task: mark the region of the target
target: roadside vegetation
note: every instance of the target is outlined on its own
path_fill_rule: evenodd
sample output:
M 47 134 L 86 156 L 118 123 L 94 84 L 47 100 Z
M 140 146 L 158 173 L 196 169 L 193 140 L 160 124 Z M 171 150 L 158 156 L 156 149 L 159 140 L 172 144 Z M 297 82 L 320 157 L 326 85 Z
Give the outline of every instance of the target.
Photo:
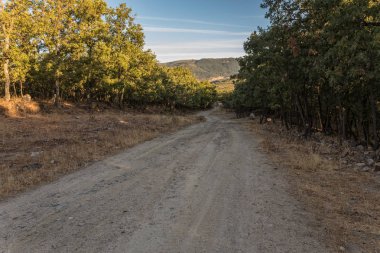
M 102 102 L 123 107 L 127 106 L 142 107 L 150 105 L 164 106 L 170 109 L 181 108 L 206 108 L 212 105 L 216 94 L 213 86 L 207 82 L 199 82 L 189 70 L 181 67 L 169 68 L 159 64 L 152 52 L 144 49 L 144 37 L 143 28 L 134 22 L 133 11 L 124 4 L 111 9 L 104 0 L 15 0 L 13 1 L 0 1 L 0 58 L 2 69 L 0 73 L 1 86 L 0 90 L 7 102 L 13 97 L 22 97 L 28 94 L 34 99 L 49 99 L 59 107 L 62 101 L 89 102 Z
M 253 33 L 244 45 L 246 55 L 239 60 L 241 67 L 230 104 L 235 108 L 242 110 L 256 110 L 261 114 L 280 119 L 283 125 L 289 129 L 296 127 L 308 138 L 313 131 L 338 136 L 341 141 L 348 139 L 365 146 L 370 146 L 375 149 L 379 148 L 380 113 L 380 1 L 345 1 L 341 0 L 321 1 L 304 0 L 300 1 L 290 1 L 264 0 L 262 6 L 268 10 L 267 15 L 271 23 L 268 28 L 260 28 L 257 32 Z

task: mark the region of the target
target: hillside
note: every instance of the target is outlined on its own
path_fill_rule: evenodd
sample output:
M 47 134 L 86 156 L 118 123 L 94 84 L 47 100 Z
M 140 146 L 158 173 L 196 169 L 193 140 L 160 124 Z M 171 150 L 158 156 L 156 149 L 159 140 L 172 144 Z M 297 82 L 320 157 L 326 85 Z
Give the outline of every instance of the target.
M 189 68 L 199 80 L 209 80 L 221 78 L 221 79 L 230 77 L 230 76 L 238 73 L 240 66 L 235 58 L 221 58 L 219 59 L 212 59 L 190 60 L 184 60 L 166 63 L 164 65 L 171 67 L 175 67 L 180 66 Z

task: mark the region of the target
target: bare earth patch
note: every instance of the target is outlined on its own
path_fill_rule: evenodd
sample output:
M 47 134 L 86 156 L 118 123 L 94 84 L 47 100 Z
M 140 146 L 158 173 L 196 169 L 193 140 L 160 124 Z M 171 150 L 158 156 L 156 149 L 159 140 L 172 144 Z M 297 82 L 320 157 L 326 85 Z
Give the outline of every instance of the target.
M 0 115 L 0 199 L 10 196 L 46 182 L 50 182 L 65 174 L 69 173 L 96 161 L 147 140 L 154 138 L 163 133 L 169 132 L 202 120 L 202 118 L 192 115 L 172 115 L 146 114 L 134 112 L 127 112 L 109 109 L 102 112 L 92 112 L 67 105 L 62 110 L 36 114 L 22 114 L 22 117 L 14 112 L 5 116 Z
M 249 125 L 263 140 L 261 146 L 264 151 L 270 154 L 279 167 L 287 170 L 289 181 L 292 186 L 292 193 L 305 205 L 306 209 L 315 214 L 318 221 L 317 226 L 321 226 L 326 232 L 327 243 L 333 246 L 337 252 L 363 253 L 380 252 L 380 173 L 359 172 L 351 168 L 349 164 L 342 164 L 338 155 L 325 154 L 315 147 L 320 145 L 311 140 L 305 141 L 288 134 L 281 134 L 280 126 L 272 125 L 260 125 L 256 122 Z

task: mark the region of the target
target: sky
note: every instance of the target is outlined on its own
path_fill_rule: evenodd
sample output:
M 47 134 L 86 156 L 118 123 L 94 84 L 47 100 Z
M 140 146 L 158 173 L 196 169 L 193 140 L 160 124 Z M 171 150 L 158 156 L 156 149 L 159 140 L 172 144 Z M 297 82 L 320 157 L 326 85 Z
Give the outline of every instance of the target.
M 121 3 L 126 3 L 128 7 L 132 8 L 134 15 L 136 15 L 136 23 L 142 24 L 145 35 L 146 48 L 152 50 L 156 55 L 160 62 L 166 62 L 187 59 L 236 57 L 244 56 L 243 44 L 252 32 L 256 30 L 258 26 L 266 27 L 268 23 L 264 16 L 266 11 L 260 8 L 261 0 L 107 0 L 108 4 L 114 7 Z

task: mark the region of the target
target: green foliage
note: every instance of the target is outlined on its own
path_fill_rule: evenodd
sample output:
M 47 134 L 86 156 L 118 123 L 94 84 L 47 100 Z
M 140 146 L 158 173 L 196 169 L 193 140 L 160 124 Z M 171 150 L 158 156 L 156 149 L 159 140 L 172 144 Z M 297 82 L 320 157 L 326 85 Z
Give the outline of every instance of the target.
M 160 65 L 152 52 L 144 50 L 144 36 L 142 27 L 134 22 L 133 11 L 124 4 L 114 8 L 109 8 L 104 0 L 17 0 L 13 1 L 0 2 L 0 19 L 2 26 L 0 30 L 0 54 L 2 64 L 6 70 L 1 72 L 0 77 L 5 84 L 0 91 L 9 94 L 9 84 L 13 85 L 13 97 L 26 92 L 41 99 L 54 98 L 58 106 L 61 99 L 68 99 L 78 101 L 101 101 L 119 105 L 144 106 L 150 104 L 162 105 L 170 107 L 205 108 L 210 106 L 215 99 L 215 91 L 210 84 L 197 81 L 190 72 L 181 68 L 175 68 L 171 69 Z
M 380 2 L 371 0 L 333 0 L 329 1 L 319 0 L 264 0 L 262 6 L 268 9 L 267 16 L 272 24 L 266 29 L 261 29 L 256 33 L 252 34 L 244 46 L 247 54 L 239 60 L 241 68 L 231 102 L 236 107 L 255 108 L 265 112 L 273 112 L 280 116 L 284 124 L 288 127 L 296 125 L 305 130 L 306 136 L 313 130 L 319 130 L 329 133 L 334 132 L 343 138 L 352 138 L 378 147 L 379 139 L 379 112 L 376 105 L 380 99 L 380 72 L 378 67 L 380 62 L 380 27 L 376 26 L 380 20 Z

